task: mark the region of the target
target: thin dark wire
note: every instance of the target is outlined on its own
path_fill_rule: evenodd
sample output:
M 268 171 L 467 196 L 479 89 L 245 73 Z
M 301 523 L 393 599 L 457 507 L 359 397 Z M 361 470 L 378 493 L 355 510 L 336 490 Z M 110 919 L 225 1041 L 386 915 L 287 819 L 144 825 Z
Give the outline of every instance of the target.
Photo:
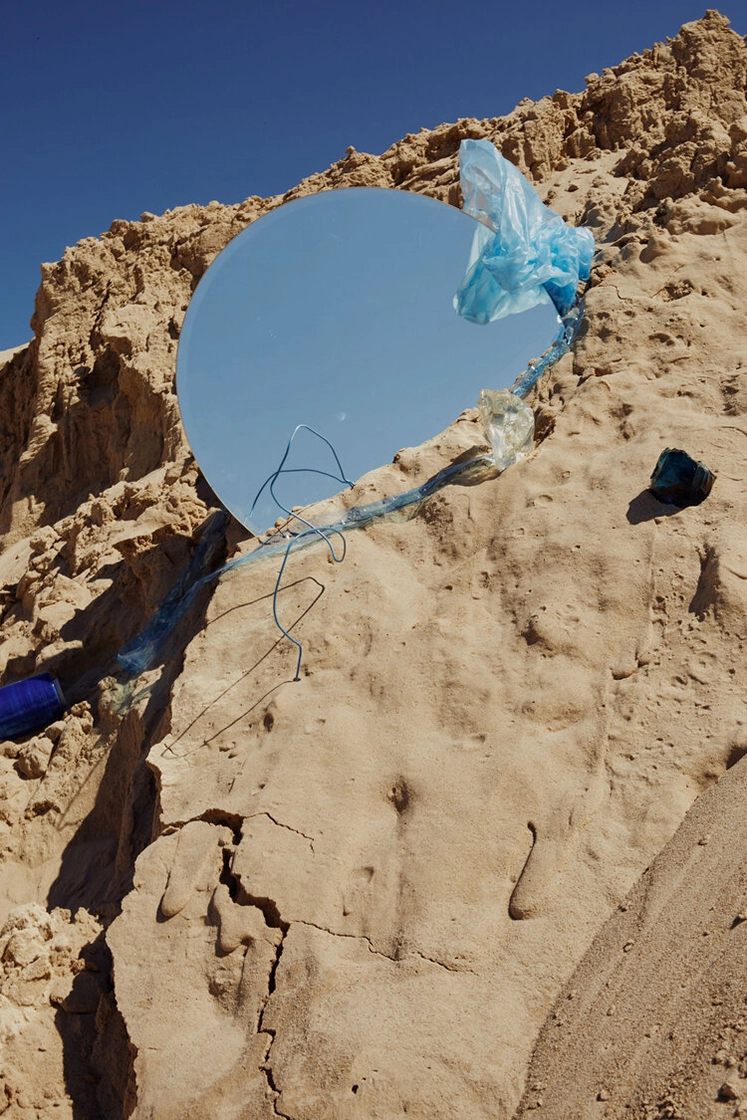
M 303 650 L 302 644 L 285 629 L 279 619 L 277 612 L 277 600 L 281 585 L 282 577 L 292 548 L 301 538 L 311 535 L 317 535 L 327 544 L 334 563 L 341 563 L 346 555 L 347 543 L 343 534 L 339 530 L 332 528 L 331 532 L 339 536 L 342 543 L 342 549 L 341 556 L 337 556 L 332 542 L 322 528 L 315 526 L 299 514 L 293 514 L 280 503 L 273 489 L 276 477 L 270 483 L 270 493 L 281 510 L 307 526 L 306 530 L 296 535 L 288 542 L 278 574 L 273 595 L 273 617 L 276 625 L 287 638 L 298 648 L 298 657 L 294 681 L 299 681 Z
M 201 588 L 244 565 L 284 551 L 285 555 L 273 596 L 273 613 L 276 624 L 283 634 L 300 647 L 279 622 L 276 609 L 278 591 L 291 546 L 307 546 L 313 537 L 323 538 L 337 564 L 344 559 L 345 540 L 341 532 L 364 527 L 381 518 L 407 508 L 415 509 L 422 501 L 450 482 L 475 476 L 477 472 L 494 464 L 491 456 L 483 454 L 468 462 L 452 464 L 418 487 L 405 493 L 349 509 L 335 523 L 314 527 L 297 514 L 284 510 L 288 517 L 294 517 L 309 528 L 288 540 L 284 531 L 270 536 L 248 554 L 235 558 L 190 584 L 191 574 L 206 562 L 200 545 L 187 570 L 146 625 L 115 657 L 130 678 L 139 675 L 153 663 L 168 636 L 187 611 Z M 539 378 L 572 347 L 583 319 L 584 305 L 581 297 L 562 321 L 560 330 L 551 346 L 539 360 L 531 362 L 509 389 L 516 395 L 524 398 Z M 253 510 L 260 495 L 268 485 L 272 488 L 281 473 L 298 473 L 305 468 L 284 468 L 293 438 L 301 428 L 306 428 L 328 445 L 340 470 L 340 477 L 310 468 L 306 470 L 333 478 L 346 485 L 353 485 L 344 475 L 339 458 L 329 441 L 307 425 L 299 425 L 292 435 L 278 469 L 263 483 L 252 506 Z M 328 535 L 342 536 L 343 552 L 338 559 Z M 296 679 L 300 665 L 300 654 Z
M 301 539 L 310 535 L 317 535 L 327 544 L 334 563 L 340 563 L 345 559 L 347 543 L 341 531 L 333 527 L 327 531 L 338 536 L 342 543 L 341 556 L 337 555 L 331 540 L 325 532 L 300 515 L 285 507 L 275 493 L 274 486 L 281 474 L 306 472 L 323 475 L 345 484 L 351 488 L 355 485 L 346 477 L 338 455 L 332 443 L 320 433 L 306 424 L 299 424 L 293 431 L 279 465 L 261 486 L 254 499 L 249 514 L 250 519 L 263 490 L 269 486 L 270 495 L 282 512 L 306 525 L 307 529 L 291 538 L 286 547 L 278 574 L 273 595 L 272 607 L 275 624 L 281 632 L 299 650 L 294 681 L 300 680 L 300 670 L 303 653 L 303 646 L 280 622 L 277 611 L 277 601 L 282 579 L 292 547 Z M 284 468 L 294 439 L 300 429 L 305 429 L 323 441 L 330 449 L 341 474 L 337 476 L 312 468 Z
M 254 709 L 270 692 L 266 693 L 239 717 L 231 723 L 220 729 L 208 739 L 203 740 L 199 747 L 181 754 L 176 754 L 175 747 L 179 742 L 205 714 L 212 706 L 216 704 L 242 681 L 260 666 L 278 646 L 282 640 L 280 636 L 271 647 L 248 669 L 241 673 L 237 679 L 227 686 L 195 717 L 191 721 L 179 734 L 176 739 L 163 748 L 163 753 L 168 752 L 177 758 L 185 758 L 223 733 Z M 313 608 L 324 593 L 325 586 L 312 576 L 308 576 L 287 585 L 286 590 L 308 580 L 317 585 L 319 590 L 312 602 L 302 611 L 291 625 L 292 630 Z M 212 625 L 230 612 L 240 608 L 234 607 L 211 620 Z M 271 596 L 268 594 L 241 606 L 250 606 Z M 280 686 L 276 684 L 269 692 Z M 294 682 L 280 682 L 281 684 Z
M 347 543 L 341 531 L 333 528 L 331 532 L 339 536 L 342 542 L 342 551 L 340 556 L 338 557 L 328 536 L 319 528 L 311 525 L 309 529 L 299 534 L 288 541 L 277 578 L 273 595 L 273 617 L 277 627 L 298 649 L 298 657 L 294 681 L 299 681 L 303 650 L 302 644 L 285 629 L 279 619 L 277 612 L 277 600 L 281 585 L 282 577 L 292 548 L 298 541 L 307 536 L 316 535 L 322 538 L 328 546 L 334 562 L 341 563 L 345 558 L 347 547 Z M 308 525 L 304 518 L 297 518 Z
M 273 497 L 280 509 L 284 512 L 289 513 L 278 500 L 272 489 L 276 480 L 284 473 L 313 473 L 336 479 L 353 489 L 354 484 L 345 475 L 342 465 L 335 449 L 330 441 L 320 433 L 306 424 L 298 424 L 294 430 L 287 444 L 285 451 L 277 468 L 264 482 L 255 496 L 249 514 L 250 519 L 258 501 L 268 484 Z M 340 477 L 328 473 L 314 468 L 285 468 L 284 465 L 288 457 L 294 440 L 301 428 L 308 431 L 323 441 L 330 449 L 339 469 Z

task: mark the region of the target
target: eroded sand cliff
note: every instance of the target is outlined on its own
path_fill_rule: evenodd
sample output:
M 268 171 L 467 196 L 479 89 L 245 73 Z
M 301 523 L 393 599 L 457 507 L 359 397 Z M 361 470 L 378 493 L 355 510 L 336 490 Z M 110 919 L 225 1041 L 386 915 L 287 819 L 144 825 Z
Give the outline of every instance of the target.
M 745 301 L 747 294 L 747 47 L 714 11 L 669 41 L 587 80 L 587 92 L 522 103 L 506 119 L 461 121 L 407 137 L 378 157 L 355 152 L 282 198 L 183 209 L 113 226 L 44 268 L 31 342 L 0 369 L 1 683 L 51 668 L 75 704 L 65 719 L 29 741 L 0 747 L 0 1112 L 15 1116 L 184 1118 L 507 1117 L 541 1108 L 558 1116 L 721 1116 L 739 1108 L 744 1023 L 733 1009 L 746 994 L 742 881 L 729 872 L 747 842 L 742 764 L 747 745 L 741 668 L 747 632 Z M 157 665 L 128 693 L 111 678 L 113 654 L 143 625 L 185 565 L 215 500 L 188 454 L 173 389 L 178 331 L 197 279 L 235 233 L 286 198 L 332 187 L 371 185 L 416 190 L 459 205 L 457 147 L 464 136 L 492 139 L 564 217 L 593 228 L 598 247 L 582 337 L 535 392 L 539 442 L 533 457 L 489 483 L 443 489 L 410 521 L 380 522 L 349 537 L 346 563 L 334 568 L 316 548 L 296 555 L 282 602 L 306 648 L 302 681 L 292 684 L 296 651 L 276 636 L 269 605 L 274 565 L 239 571 L 197 602 Z M 414 484 L 482 439 L 472 411 L 423 448 L 406 450 L 360 486 L 372 496 Z M 681 511 L 659 505 L 645 490 L 662 447 L 683 447 L 718 475 L 705 504 Z M 662 1023 L 689 1022 L 663 1044 L 649 1042 L 655 989 Z M 711 967 L 715 983 L 690 982 L 685 945 L 698 937 L 698 976 Z M 663 923 L 643 937 L 646 906 L 653 897 Z M 227 552 L 251 548 L 247 534 L 232 526 Z M 609 1000 L 595 994 L 611 978 L 623 994 Z M 708 790 L 669 849 L 665 847 L 702 791 Z M 666 958 L 666 984 L 650 980 Z

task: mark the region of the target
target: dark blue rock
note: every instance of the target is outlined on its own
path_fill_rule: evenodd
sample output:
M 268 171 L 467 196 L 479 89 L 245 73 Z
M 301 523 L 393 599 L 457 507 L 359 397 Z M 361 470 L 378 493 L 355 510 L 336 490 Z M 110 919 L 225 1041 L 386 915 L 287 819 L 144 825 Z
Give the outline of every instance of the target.
M 700 504 L 711 492 L 715 476 L 702 462 L 695 461 L 684 450 L 667 448 L 660 455 L 651 478 L 650 490 L 658 500 L 664 503 L 683 507 Z

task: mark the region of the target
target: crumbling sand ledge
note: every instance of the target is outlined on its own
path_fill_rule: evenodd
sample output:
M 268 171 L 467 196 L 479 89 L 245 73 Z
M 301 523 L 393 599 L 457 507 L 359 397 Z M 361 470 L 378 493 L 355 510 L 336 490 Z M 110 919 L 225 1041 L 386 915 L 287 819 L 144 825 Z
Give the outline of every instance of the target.
M 283 608 L 304 636 L 307 675 L 287 685 L 294 653 L 276 640 L 266 604 L 272 578 L 257 571 L 228 579 L 189 619 L 124 719 L 100 670 L 143 623 L 184 564 L 213 499 L 187 455 L 172 388 L 176 343 L 189 296 L 205 267 L 238 230 L 283 199 L 184 208 L 87 239 L 43 272 L 30 346 L 13 355 L 0 376 L 2 683 L 50 666 L 79 703 L 59 725 L 0 756 L 0 925 L 14 912 L 0 939 L 0 1107 L 8 1117 L 376 1117 L 510 1117 L 520 1102 L 534 1042 L 556 998 L 598 932 L 604 930 L 577 983 L 592 987 L 609 962 L 606 921 L 680 825 L 691 803 L 745 753 L 740 671 L 747 636 L 743 368 L 747 186 L 747 50 L 715 12 L 667 43 L 588 80 L 587 91 L 523 103 L 503 120 L 463 121 L 405 138 L 379 158 L 355 152 L 286 196 L 343 185 L 399 186 L 459 203 L 456 152 L 463 136 L 492 138 L 564 216 L 593 227 L 599 248 L 583 338 L 545 381 L 535 399 L 542 442 L 533 458 L 492 483 L 443 491 L 410 523 L 378 524 L 351 539 L 346 565 L 332 569 L 314 549 L 295 557 Z M 684 1093 L 676 1034 L 666 1052 L 649 1047 L 636 1085 L 578 1075 L 587 1099 L 555 1074 L 551 1093 L 528 1085 L 525 1111 L 544 1093 L 558 1115 L 677 1116 L 696 1099 L 701 1117 L 737 1107 L 714 1099 L 712 1070 L 696 1063 Z M 662 446 L 684 446 L 718 473 L 705 505 L 668 516 L 644 491 Z M 424 448 L 406 451 L 366 483 L 374 491 L 417 480 L 480 439 L 469 415 Z M 743 1060 L 730 1002 L 709 992 L 708 1031 L 723 1009 L 724 1058 Z M 639 1036 L 604 1025 L 625 1069 Z M 695 812 L 730 812 L 717 787 Z M 744 954 L 733 954 L 729 976 L 744 989 Z M 694 985 L 687 1016 L 697 1023 L 703 991 Z M 697 862 L 687 888 L 698 899 Z M 701 860 L 711 876 L 725 866 Z

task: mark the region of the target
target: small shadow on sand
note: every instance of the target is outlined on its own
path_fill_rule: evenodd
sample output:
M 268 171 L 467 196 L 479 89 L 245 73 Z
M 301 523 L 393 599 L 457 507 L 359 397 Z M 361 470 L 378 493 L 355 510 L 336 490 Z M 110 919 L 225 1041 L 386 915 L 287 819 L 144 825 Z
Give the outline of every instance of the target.
M 673 516 L 681 511 L 680 507 L 674 505 L 662 503 L 652 494 L 650 490 L 646 489 L 630 501 L 626 515 L 628 522 L 634 525 L 659 517 Z

